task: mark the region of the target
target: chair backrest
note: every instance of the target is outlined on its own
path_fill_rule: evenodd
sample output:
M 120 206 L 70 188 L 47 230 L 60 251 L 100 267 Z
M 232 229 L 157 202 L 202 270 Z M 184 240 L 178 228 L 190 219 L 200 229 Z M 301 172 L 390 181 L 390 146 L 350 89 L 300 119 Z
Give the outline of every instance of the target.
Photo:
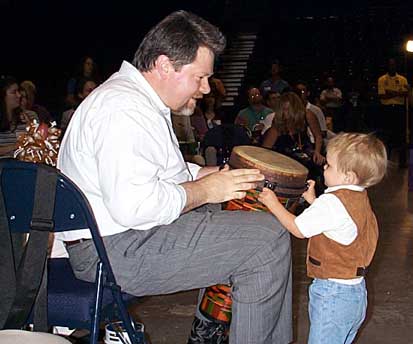
M 89 229 L 100 261 L 97 266 L 95 303 L 93 313 L 90 343 L 96 343 L 98 337 L 100 313 L 104 286 L 109 287 L 119 310 L 120 316 L 133 343 L 145 342 L 141 334 L 137 334 L 132 327 L 132 321 L 122 301 L 121 288 L 117 285 L 91 206 L 83 193 L 70 179 L 58 170 L 45 165 L 19 161 L 12 159 L 0 159 L 0 188 L 4 203 L 5 214 L 10 232 L 25 233 L 35 228 L 34 235 L 44 231 L 44 226 L 48 232 L 52 230 L 56 232 L 72 230 Z M 53 217 L 50 207 L 39 207 L 40 202 L 49 202 L 52 206 L 54 201 Z M 38 197 L 42 190 L 46 191 L 46 197 Z M 5 223 L 4 218 L 0 218 L 0 224 Z M 29 242 L 27 246 L 36 247 Z M 18 310 L 12 314 L 21 314 Z M 25 299 L 19 296 L 18 300 Z M 44 243 L 44 235 L 41 239 Z M 49 192 L 51 188 L 54 192 Z M 2 228 L 7 226 L 2 224 Z
M 114 281 L 114 277 L 104 245 L 91 207 L 87 199 L 83 193 L 70 179 L 57 169 L 52 169 L 45 165 L 19 161 L 14 159 L 0 159 L 0 166 L 2 169 L 0 182 L 8 220 L 10 232 L 30 232 L 35 195 L 35 190 L 38 169 L 49 169 L 54 172 L 57 176 L 55 203 L 53 215 L 54 225 L 54 231 L 56 232 L 89 228 L 92 236 L 100 259 L 107 274 L 108 279 Z

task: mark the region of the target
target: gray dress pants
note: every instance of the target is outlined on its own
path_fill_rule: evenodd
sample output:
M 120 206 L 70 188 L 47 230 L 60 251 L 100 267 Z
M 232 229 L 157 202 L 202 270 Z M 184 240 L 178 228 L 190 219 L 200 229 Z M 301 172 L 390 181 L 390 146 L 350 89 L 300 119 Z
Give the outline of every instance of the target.
M 171 224 L 157 227 L 147 231 L 131 230 L 103 238 L 115 276 L 123 291 L 137 296 L 167 294 L 180 291 L 206 287 L 210 285 L 232 283 L 233 311 L 230 332 L 230 344 L 275 343 L 286 344 L 292 341 L 291 278 L 291 264 L 290 235 L 271 214 L 259 212 L 229 211 L 215 211 L 205 206 L 199 209 L 183 215 Z M 97 257 L 92 241 L 87 241 L 69 247 L 70 262 L 77 277 L 92 282 L 95 277 Z

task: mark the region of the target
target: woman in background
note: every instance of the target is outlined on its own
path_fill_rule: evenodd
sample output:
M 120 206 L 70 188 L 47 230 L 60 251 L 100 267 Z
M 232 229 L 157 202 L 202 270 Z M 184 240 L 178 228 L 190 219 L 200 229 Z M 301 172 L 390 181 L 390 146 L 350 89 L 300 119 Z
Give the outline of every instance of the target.
M 26 124 L 29 120 L 26 114 L 20 108 L 21 95 L 17 81 L 14 77 L 8 76 L 2 76 L 0 79 L 0 157 L 12 157 L 15 149 L 18 136 L 25 131 Z
M 97 84 L 99 84 L 101 80 L 100 79 L 97 66 L 95 62 L 92 57 L 88 56 L 84 56 L 81 60 L 80 64 L 77 69 L 74 76 L 70 78 L 67 84 L 67 92 L 66 96 L 65 101 L 67 108 L 71 108 L 76 106 L 76 92 L 78 89 L 78 84 L 81 79 L 89 79 L 93 80 Z
M 288 92 L 282 94 L 275 102 L 273 109 L 275 113 L 271 127 L 265 133 L 262 146 L 276 151 L 280 153 L 291 157 L 306 166 L 309 170 L 309 177 L 317 181 L 317 192 L 321 191 L 323 184 L 322 178 L 323 172 L 322 166 L 325 162 L 325 158 L 321 153 L 323 143 L 320 126 L 316 116 L 311 112 L 306 110 L 299 96 L 293 92 Z M 307 134 L 307 127 L 309 128 L 315 140 L 315 145 L 312 144 Z

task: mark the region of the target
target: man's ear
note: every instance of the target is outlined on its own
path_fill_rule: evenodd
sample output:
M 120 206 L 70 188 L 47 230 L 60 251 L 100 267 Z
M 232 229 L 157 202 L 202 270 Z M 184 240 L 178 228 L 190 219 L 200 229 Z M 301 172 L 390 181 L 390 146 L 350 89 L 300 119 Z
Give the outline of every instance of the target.
M 158 73 L 162 79 L 166 79 L 169 77 L 170 73 L 174 71 L 174 68 L 169 58 L 165 55 L 159 55 L 155 62 L 155 68 Z

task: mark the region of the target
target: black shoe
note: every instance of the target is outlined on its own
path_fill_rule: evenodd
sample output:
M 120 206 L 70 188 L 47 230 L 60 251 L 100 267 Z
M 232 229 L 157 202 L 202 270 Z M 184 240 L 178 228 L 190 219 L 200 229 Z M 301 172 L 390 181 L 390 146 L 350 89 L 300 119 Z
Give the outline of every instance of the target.
M 187 344 L 229 344 L 229 326 L 215 322 L 203 320 L 195 317 L 192 326 L 191 333 L 188 340 Z

